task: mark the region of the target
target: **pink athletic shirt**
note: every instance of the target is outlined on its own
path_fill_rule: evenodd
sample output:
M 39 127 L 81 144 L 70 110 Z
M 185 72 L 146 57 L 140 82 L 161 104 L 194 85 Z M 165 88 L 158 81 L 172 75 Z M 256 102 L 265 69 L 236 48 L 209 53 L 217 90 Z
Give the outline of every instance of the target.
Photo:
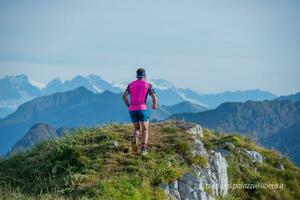
M 130 102 L 129 111 L 144 110 L 148 109 L 147 108 L 146 104 L 147 96 L 154 93 L 154 91 L 151 84 L 146 81 L 147 80 L 141 79 L 137 79 L 129 84 L 126 90 L 129 92 L 130 96 Z

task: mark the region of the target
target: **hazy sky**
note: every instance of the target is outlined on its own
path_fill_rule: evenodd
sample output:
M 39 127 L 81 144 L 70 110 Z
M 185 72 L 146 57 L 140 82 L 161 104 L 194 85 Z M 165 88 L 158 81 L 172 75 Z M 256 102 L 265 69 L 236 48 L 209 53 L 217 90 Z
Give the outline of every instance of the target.
M 258 88 L 280 94 L 294 93 L 300 90 L 300 1 L 296 0 L 235 0 L 217 1 L 209 0 L 205 1 L 195 0 L 162 0 L 156 1 L 132 0 L 94 0 L 84 1 L 42 0 L 10 1 L 0 0 L 0 77 L 23 73 L 42 83 L 46 83 L 51 79 L 57 77 L 64 79 L 69 79 L 78 74 L 85 75 L 92 73 L 100 75 L 105 79 L 120 82 L 127 81 L 135 76 L 135 70 L 137 66 L 145 66 L 149 78 L 161 78 L 169 80 L 179 87 L 188 87 L 201 92 L 219 92 L 227 90 L 250 89 Z

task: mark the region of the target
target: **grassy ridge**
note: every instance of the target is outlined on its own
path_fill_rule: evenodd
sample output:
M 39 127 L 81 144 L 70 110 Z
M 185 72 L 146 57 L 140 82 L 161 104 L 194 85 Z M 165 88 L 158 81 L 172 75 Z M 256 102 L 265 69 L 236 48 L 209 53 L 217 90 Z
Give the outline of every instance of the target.
M 196 164 L 205 167 L 209 164 L 207 160 L 198 156 L 192 158 L 190 146 L 192 140 L 191 135 L 180 129 L 174 127 L 171 122 L 151 125 L 149 140 L 150 153 L 146 158 L 132 153 L 129 147 L 132 129 L 132 125 L 108 125 L 100 128 L 87 128 L 77 129 L 75 133 L 54 141 L 46 141 L 40 143 L 30 150 L 0 161 L 0 199 L 120 199 L 166 199 L 163 191 L 157 187 L 160 183 L 167 183 L 178 178 L 184 173 L 191 170 L 191 164 Z M 300 171 L 286 158 L 276 152 L 259 147 L 249 139 L 236 135 L 224 135 L 205 130 L 202 140 L 207 149 L 213 149 L 221 146 L 226 142 L 231 142 L 235 145 L 235 149 L 227 149 L 231 155 L 227 157 L 229 182 L 234 183 L 254 183 L 263 182 L 284 184 L 284 190 L 252 189 L 230 189 L 227 199 L 300 199 Z M 255 164 L 239 150 L 244 148 L 257 151 L 264 156 L 264 163 Z M 283 166 L 284 170 L 277 169 L 279 164 Z
M 39 198 L 72 198 L 77 197 L 84 198 L 113 199 L 165 199 L 164 194 L 156 186 L 161 183 L 167 183 L 179 177 L 180 175 L 189 170 L 189 165 L 192 160 L 189 147 L 190 135 L 169 125 L 163 126 L 158 125 L 150 127 L 151 131 L 149 145 L 151 149 L 149 156 L 145 157 L 131 153 L 129 147 L 131 137 L 132 127 L 128 125 L 111 125 L 101 128 L 79 129 L 73 134 L 61 139 L 53 141 L 46 141 L 38 144 L 32 150 L 14 156 L 9 159 L 0 162 L 0 183 L 2 186 L 2 195 L 10 193 L 28 198 L 39 196 Z

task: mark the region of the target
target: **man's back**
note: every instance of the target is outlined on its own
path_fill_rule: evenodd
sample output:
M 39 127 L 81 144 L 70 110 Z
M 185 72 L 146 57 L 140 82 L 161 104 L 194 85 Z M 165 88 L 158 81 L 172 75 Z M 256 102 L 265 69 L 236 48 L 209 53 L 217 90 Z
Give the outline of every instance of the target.
M 129 84 L 127 90 L 129 91 L 130 95 L 130 104 L 129 109 L 130 111 L 139 110 L 143 110 L 147 109 L 146 105 L 146 101 L 148 94 L 150 94 L 153 92 L 151 84 L 149 84 L 146 80 L 140 79 L 134 81 Z

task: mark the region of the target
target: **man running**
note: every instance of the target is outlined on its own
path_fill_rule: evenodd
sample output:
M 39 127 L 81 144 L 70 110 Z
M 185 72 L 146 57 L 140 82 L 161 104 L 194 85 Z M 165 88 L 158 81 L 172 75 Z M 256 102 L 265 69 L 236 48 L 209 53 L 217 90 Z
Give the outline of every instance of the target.
M 141 149 L 140 153 L 143 155 L 147 155 L 147 148 L 148 132 L 149 120 L 150 114 L 148 108 L 147 110 L 146 102 L 148 94 L 152 97 L 152 109 L 157 109 L 157 100 L 153 89 L 151 84 L 146 81 L 146 74 L 144 68 L 139 68 L 136 72 L 136 76 L 137 80 L 131 82 L 128 86 L 123 95 L 124 102 L 128 108 L 134 127 L 134 131 L 133 138 L 131 144 L 132 148 L 134 152 L 138 152 L 138 138 L 141 128 L 142 130 L 142 142 Z M 128 95 L 130 95 L 130 102 L 129 104 Z

